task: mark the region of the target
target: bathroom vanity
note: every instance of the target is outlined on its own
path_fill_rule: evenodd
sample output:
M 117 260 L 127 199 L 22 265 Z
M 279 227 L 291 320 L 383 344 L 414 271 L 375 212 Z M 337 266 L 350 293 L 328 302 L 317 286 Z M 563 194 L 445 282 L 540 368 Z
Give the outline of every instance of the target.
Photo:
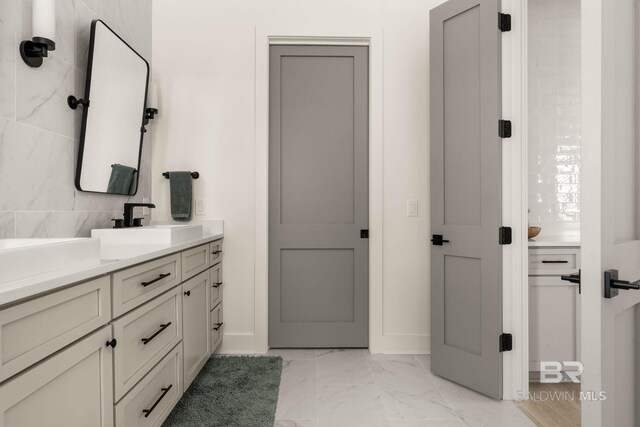
M 579 326 L 580 306 L 580 285 L 563 280 L 561 276 L 579 273 L 580 265 L 580 242 L 578 236 L 556 237 L 538 238 L 529 241 L 529 354 L 530 364 L 529 369 L 534 378 L 540 370 L 540 361 L 580 361 L 580 330 Z
M 222 275 L 223 234 L 217 233 L 184 242 L 155 245 L 108 245 L 101 248 L 102 258 L 97 262 L 89 262 L 41 275 L 0 285 L 0 425 L 7 427 L 52 426 L 103 427 L 160 426 L 211 355 L 221 345 L 223 328 Z

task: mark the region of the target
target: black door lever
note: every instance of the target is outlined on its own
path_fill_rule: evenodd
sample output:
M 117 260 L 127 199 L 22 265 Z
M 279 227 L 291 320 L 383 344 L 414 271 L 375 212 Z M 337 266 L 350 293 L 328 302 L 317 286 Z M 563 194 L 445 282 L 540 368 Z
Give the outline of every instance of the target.
M 633 282 L 626 281 L 622 280 L 618 280 L 618 270 L 612 270 L 614 269 L 605 271 L 604 276 L 604 298 L 611 298 L 617 296 L 619 292 L 619 289 L 628 290 L 640 290 L 640 280 Z
M 431 241 L 433 245 L 441 246 L 445 243 L 450 243 L 450 241 L 448 240 L 443 239 L 443 235 L 437 234 L 433 234 L 432 237 Z
M 561 280 L 568 281 L 571 283 L 578 284 L 578 291 L 580 295 L 581 293 L 581 270 L 579 270 L 577 274 L 565 275 L 561 275 Z

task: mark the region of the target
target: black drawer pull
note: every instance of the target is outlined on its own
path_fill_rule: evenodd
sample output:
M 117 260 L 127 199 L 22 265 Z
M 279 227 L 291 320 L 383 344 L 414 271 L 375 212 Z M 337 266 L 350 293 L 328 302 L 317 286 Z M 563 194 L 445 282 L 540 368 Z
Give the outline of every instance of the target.
M 106 346 L 109 347 L 115 348 L 117 344 L 117 341 L 114 337 L 112 340 L 106 342 Z
M 162 393 L 158 399 L 156 401 L 151 407 L 150 409 L 145 409 L 142 411 L 145 415 L 144 414 L 145 418 L 149 416 L 156 407 L 165 396 L 172 387 L 172 384 L 165 388 L 161 388 Z
M 223 322 L 218 323 L 216 324 L 217 326 L 213 328 L 216 331 L 220 329 L 220 328 L 223 324 Z
M 190 290 L 185 292 L 184 291 L 184 295 L 189 296 L 191 295 Z
M 172 322 L 168 322 L 168 323 L 160 325 L 160 329 L 148 338 L 142 338 L 141 340 L 143 343 L 145 345 L 155 338 L 158 335 L 162 332 L 169 326 L 173 323 Z
M 171 275 L 171 273 L 163 273 L 165 274 L 160 274 L 157 278 L 147 282 L 141 282 L 141 285 L 144 287 L 148 286 Z
M 213 288 L 217 288 L 223 284 L 223 282 L 216 282 L 218 283 L 214 283 L 212 286 Z
M 215 251 L 214 251 L 210 254 L 214 255 L 217 255 L 223 252 L 221 251 L 223 250 L 217 250 Z
M 566 260 L 565 260 L 542 260 L 542 263 L 545 264 L 566 264 L 570 262 Z

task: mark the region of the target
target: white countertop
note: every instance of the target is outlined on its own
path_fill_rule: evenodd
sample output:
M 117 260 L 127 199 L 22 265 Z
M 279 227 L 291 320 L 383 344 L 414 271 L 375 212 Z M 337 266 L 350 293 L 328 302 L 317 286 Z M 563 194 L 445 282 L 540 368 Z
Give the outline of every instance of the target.
M 580 236 L 576 235 L 561 235 L 559 236 L 538 236 L 532 239 L 528 239 L 528 247 L 580 247 Z
M 174 244 L 152 245 L 101 246 L 101 260 L 22 279 L 10 282 L 0 283 L 0 306 L 9 304 L 76 283 L 100 276 L 106 275 L 121 269 L 216 240 L 223 237 L 223 232 L 211 234 L 205 234 L 202 238 Z

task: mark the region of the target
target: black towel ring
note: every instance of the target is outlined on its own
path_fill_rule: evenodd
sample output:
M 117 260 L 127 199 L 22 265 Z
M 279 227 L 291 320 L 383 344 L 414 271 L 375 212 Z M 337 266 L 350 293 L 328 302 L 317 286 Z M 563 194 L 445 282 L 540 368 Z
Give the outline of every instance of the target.
M 199 177 L 199 172 L 191 172 L 191 175 L 193 179 L 198 179 Z M 164 172 L 162 175 L 167 179 L 171 178 L 169 172 Z

